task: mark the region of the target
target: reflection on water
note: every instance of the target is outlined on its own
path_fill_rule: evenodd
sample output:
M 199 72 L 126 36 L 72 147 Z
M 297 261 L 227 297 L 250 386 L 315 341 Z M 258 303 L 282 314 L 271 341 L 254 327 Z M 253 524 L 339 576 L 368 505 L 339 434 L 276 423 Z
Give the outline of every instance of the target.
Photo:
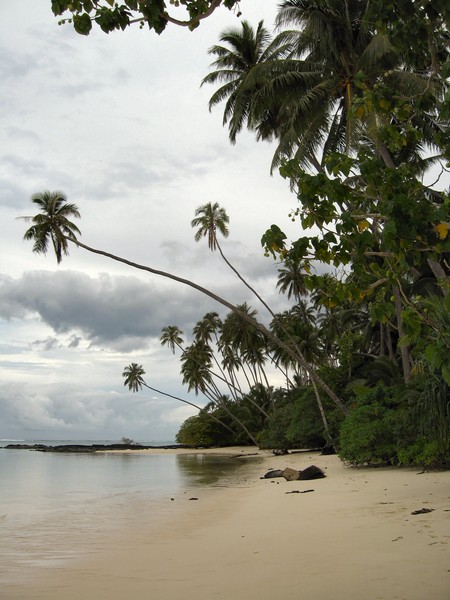
M 0 578 L 3 583 L 15 581 L 36 568 L 51 567 L 78 556 L 99 552 L 111 543 L 113 536 L 130 528 L 151 526 L 177 510 L 179 503 L 170 502 L 170 498 L 190 488 L 209 486 L 237 485 L 237 477 L 247 462 L 244 458 L 235 459 L 225 456 L 163 454 L 159 455 L 126 453 L 114 454 L 68 454 L 44 453 L 22 450 L 0 450 Z
M 196 486 L 204 486 L 229 485 L 228 477 L 239 475 L 239 471 L 247 464 L 245 458 L 233 458 L 228 456 L 224 456 L 205 454 L 194 454 L 190 455 L 176 455 L 177 466 L 187 485 Z

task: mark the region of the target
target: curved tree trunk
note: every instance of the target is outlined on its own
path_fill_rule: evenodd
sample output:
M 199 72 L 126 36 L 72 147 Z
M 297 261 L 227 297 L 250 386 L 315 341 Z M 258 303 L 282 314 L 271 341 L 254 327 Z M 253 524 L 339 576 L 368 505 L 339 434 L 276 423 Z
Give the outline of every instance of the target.
M 189 401 L 170 394 L 157 389 L 150 386 L 144 382 L 145 387 L 157 393 L 171 398 L 177 400 L 181 402 L 189 405 L 201 411 L 205 409 Z M 217 422 L 232 433 L 235 434 L 235 432 L 225 423 L 213 415 L 213 414 L 207 413 L 209 417 Z
M 284 350 L 305 368 L 311 378 L 320 386 L 342 411 L 344 414 L 348 414 L 348 409 L 334 392 L 314 371 L 304 357 L 300 350 L 296 347 L 295 351 L 276 336 L 268 329 L 250 316 L 241 311 L 234 305 L 216 294 L 192 281 L 183 278 L 176 275 L 137 263 L 98 249 L 93 248 L 81 242 L 77 239 L 69 237 L 64 238 L 77 246 L 95 254 L 101 255 L 120 263 L 126 264 L 134 268 L 167 278 L 176 281 L 192 288 L 209 297 L 232 311 L 251 324 Z

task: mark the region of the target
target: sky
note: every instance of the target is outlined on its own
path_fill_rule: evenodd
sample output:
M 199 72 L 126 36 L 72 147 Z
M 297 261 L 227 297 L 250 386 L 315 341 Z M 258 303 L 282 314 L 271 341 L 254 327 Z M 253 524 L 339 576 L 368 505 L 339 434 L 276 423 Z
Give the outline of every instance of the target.
M 198 206 L 217 201 L 230 217 L 230 236 L 221 242 L 225 254 L 277 313 L 289 306 L 276 289 L 277 265 L 263 254 L 260 237 L 273 222 L 281 226 L 292 240 L 300 234 L 287 215 L 297 204 L 287 182 L 269 169 L 274 146 L 257 142 L 251 134 L 243 133 L 234 146 L 229 142 L 221 105 L 209 113 L 208 101 L 215 88 L 200 85 L 213 59 L 206 51 L 219 40 L 221 31 L 246 19 L 255 26 L 261 18 L 272 30 L 278 4 L 269 0 L 242 0 L 240 16 L 221 8 L 193 31 L 170 25 L 161 36 L 137 26 L 107 35 L 97 30 L 87 37 L 76 34 L 70 25 L 58 26 L 48 0 L 0 0 L 0 65 L 2 85 L 0 107 L 0 439 L 133 439 L 137 441 L 173 441 L 181 423 L 196 410 L 148 390 L 133 394 L 123 386 L 122 370 L 133 361 L 144 366 L 148 385 L 203 406 L 207 400 L 188 392 L 181 379 L 179 358 L 160 345 L 161 328 L 168 325 L 180 326 L 188 343 L 193 325 L 212 309 L 224 316 L 227 311 L 194 290 L 73 247 L 60 266 L 49 252 L 47 256 L 32 254 L 32 243 L 22 240 L 28 224 L 16 217 L 33 215 L 32 193 L 61 189 L 80 210 L 81 241 L 88 245 L 193 280 L 234 303 L 249 302 L 265 320 L 267 315 L 218 255 L 208 250 L 206 241 L 196 244 L 190 223 Z

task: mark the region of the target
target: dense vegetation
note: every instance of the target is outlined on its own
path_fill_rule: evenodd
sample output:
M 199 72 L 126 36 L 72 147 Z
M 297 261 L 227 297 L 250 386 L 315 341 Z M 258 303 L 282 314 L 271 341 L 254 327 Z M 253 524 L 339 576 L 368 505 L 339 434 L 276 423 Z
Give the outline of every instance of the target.
M 445 10 L 428 2 L 383 3 L 291 0 L 282 4 L 277 22 L 284 30 L 273 38 L 260 22 L 256 28 L 244 21 L 241 28 L 226 31 L 210 52 L 216 59 L 203 83 L 222 84 L 211 97 L 210 108 L 225 101 L 224 118 L 232 143 L 244 126 L 255 132 L 258 139 L 271 139 L 276 143 L 272 166 L 289 180 L 300 205 L 288 217 L 299 222 L 305 234 L 289 246 L 281 227 L 274 223 L 261 239 L 266 253 L 279 261 L 279 290 L 295 301 L 291 310 L 273 317 L 270 328 L 288 345 L 299 348 L 320 379 L 327 382 L 345 406 L 338 406 L 325 395 L 306 369 L 269 340 L 242 338 L 231 350 L 244 368 L 253 368 L 254 355 L 247 360 L 249 350 L 258 354 L 258 370 L 267 363 L 284 371 L 286 384 L 275 389 L 262 381 L 251 383 L 241 398 L 229 397 L 230 406 L 261 446 L 275 448 L 335 446 L 344 460 L 357 464 L 376 462 L 434 465 L 447 464 L 450 458 L 450 393 L 449 196 L 439 181 L 449 157 L 448 134 L 449 98 L 445 80 L 450 71 Z M 198 442 L 208 427 L 207 413 L 218 410 L 211 404 L 202 414 L 185 422 L 178 435 L 178 441 Z M 218 352 L 225 346 L 227 319 L 216 330 Z M 431 167 L 436 176 L 424 181 Z M 213 443 L 226 443 L 220 435 Z M 233 440 L 242 442 L 242 432 Z M 411 49 L 409 39 L 418 43 Z
M 276 315 L 224 255 L 217 235 L 228 236 L 228 215 L 216 203 L 200 206 L 192 222 L 197 242 L 206 237 L 211 251 L 217 251 L 271 318 L 268 326 L 262 325 L 256 310 L 247 304 L 236 307 L 194 283 L 86 246 L 77 239 L 78 228 L 67 219 L 79 216 L 77 207 L 66 203 L 63 193 L 37 194 L 33 200 L 41 210 L 26 233 L 37 252 L 45 252 L 51 240 L 59 262 L 71 244 L 188 285 L 212 297 L 230 311 L 223 319 L 215 312 L 202 317 L 184 343 L 183 332 L 174 324 L 162 330 L 161 343 L 179 355 L 183 384 L 208 403 L 181 425 L 176 441 L 195 446 L 205 446 L 255 443 L 265 448 L 321 447 L 336 448 L 343 460 L 356 464 L 379 462 L 404 465 L 448 466 L 450 459 L 450 200 L 443 181 L 450 155 L 448 129 L 450 95 L 446 84 L 450 73 L 448 11 L 444 2 L 425 0 L 384 1 L 352 0 L 287 0 L 279 7 L 279 34 L 273 37 L 261 21 L 256 27 L 246 22 L 223 33 L 219 44 L 209 49 L 215 60 L 203 83 L 219 86 L 210 99 L 210 109 L 225 101 L 224 118 L 232 143 L 244 127 L 255 133 L 257 139 L 274 141 L 273 168 L 289 181 L 299 206 L 285 217 L 298 222 L 300 237 L 289 244 L 280 224 L 273 224 L 262 236 L 261 244 L 268 259 L 278 261 L 278 289 L 292 301 L 291 309 Z M 80 26 L 92 26 L 90 13 L 100 10 L 100 2 L 70 3 Z M 124 372 L 125 383 L 133 392 L 145 385 L 143 366 L 132 363 Z M 181 2 L 204 16 L 220 2 Z M 70 5 L 66 2 L 52 3 L 62 14 Z

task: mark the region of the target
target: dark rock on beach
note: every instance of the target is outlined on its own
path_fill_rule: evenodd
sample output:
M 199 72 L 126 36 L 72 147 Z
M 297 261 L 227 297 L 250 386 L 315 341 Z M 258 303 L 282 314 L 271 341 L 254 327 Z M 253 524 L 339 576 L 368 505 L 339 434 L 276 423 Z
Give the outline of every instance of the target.
M 268 478 L 273 478 L 282 477 L 283 475 L 283 470 L 278 469 L 274 469 L 269 471 L 261 478 L 267 479 Z
M 297 470 L 290 468 L 286 468 L 283 470 L 277 469 L 269 470 L 261 479 L 275 478 L 280 477 L 284 477 L 287 481 L 304 480 L 309 480 L 322 478 L 326 477 L 325 473 L 319 468 L 313 465 L 312 465 L 303 470 Z
M 116 450 L 131 450 L 154 449 L 174 449 L 187 448 L 187 446 L 179 445 L 157 446 L 151 446 L 135 444 L 128 444 L 119 443 L 115 444 L 99 444 L 85 445 L 79 444 L 57 445 L 54 446 L 41 444 L 35 444 L 31 445 L 25 444 L 8 444 L 4 449 L 20 449 L 44 452 L 77 453 L 90 453 L 99 451 Z
M 326 477 L 325 473 L 319 468 L 313 465 L 310 465 L 312 466 L 306 468 L 306 469 L 299 472 L 300 473 L 299 478 L 301 480 L 309 480 L 322 478 Z

